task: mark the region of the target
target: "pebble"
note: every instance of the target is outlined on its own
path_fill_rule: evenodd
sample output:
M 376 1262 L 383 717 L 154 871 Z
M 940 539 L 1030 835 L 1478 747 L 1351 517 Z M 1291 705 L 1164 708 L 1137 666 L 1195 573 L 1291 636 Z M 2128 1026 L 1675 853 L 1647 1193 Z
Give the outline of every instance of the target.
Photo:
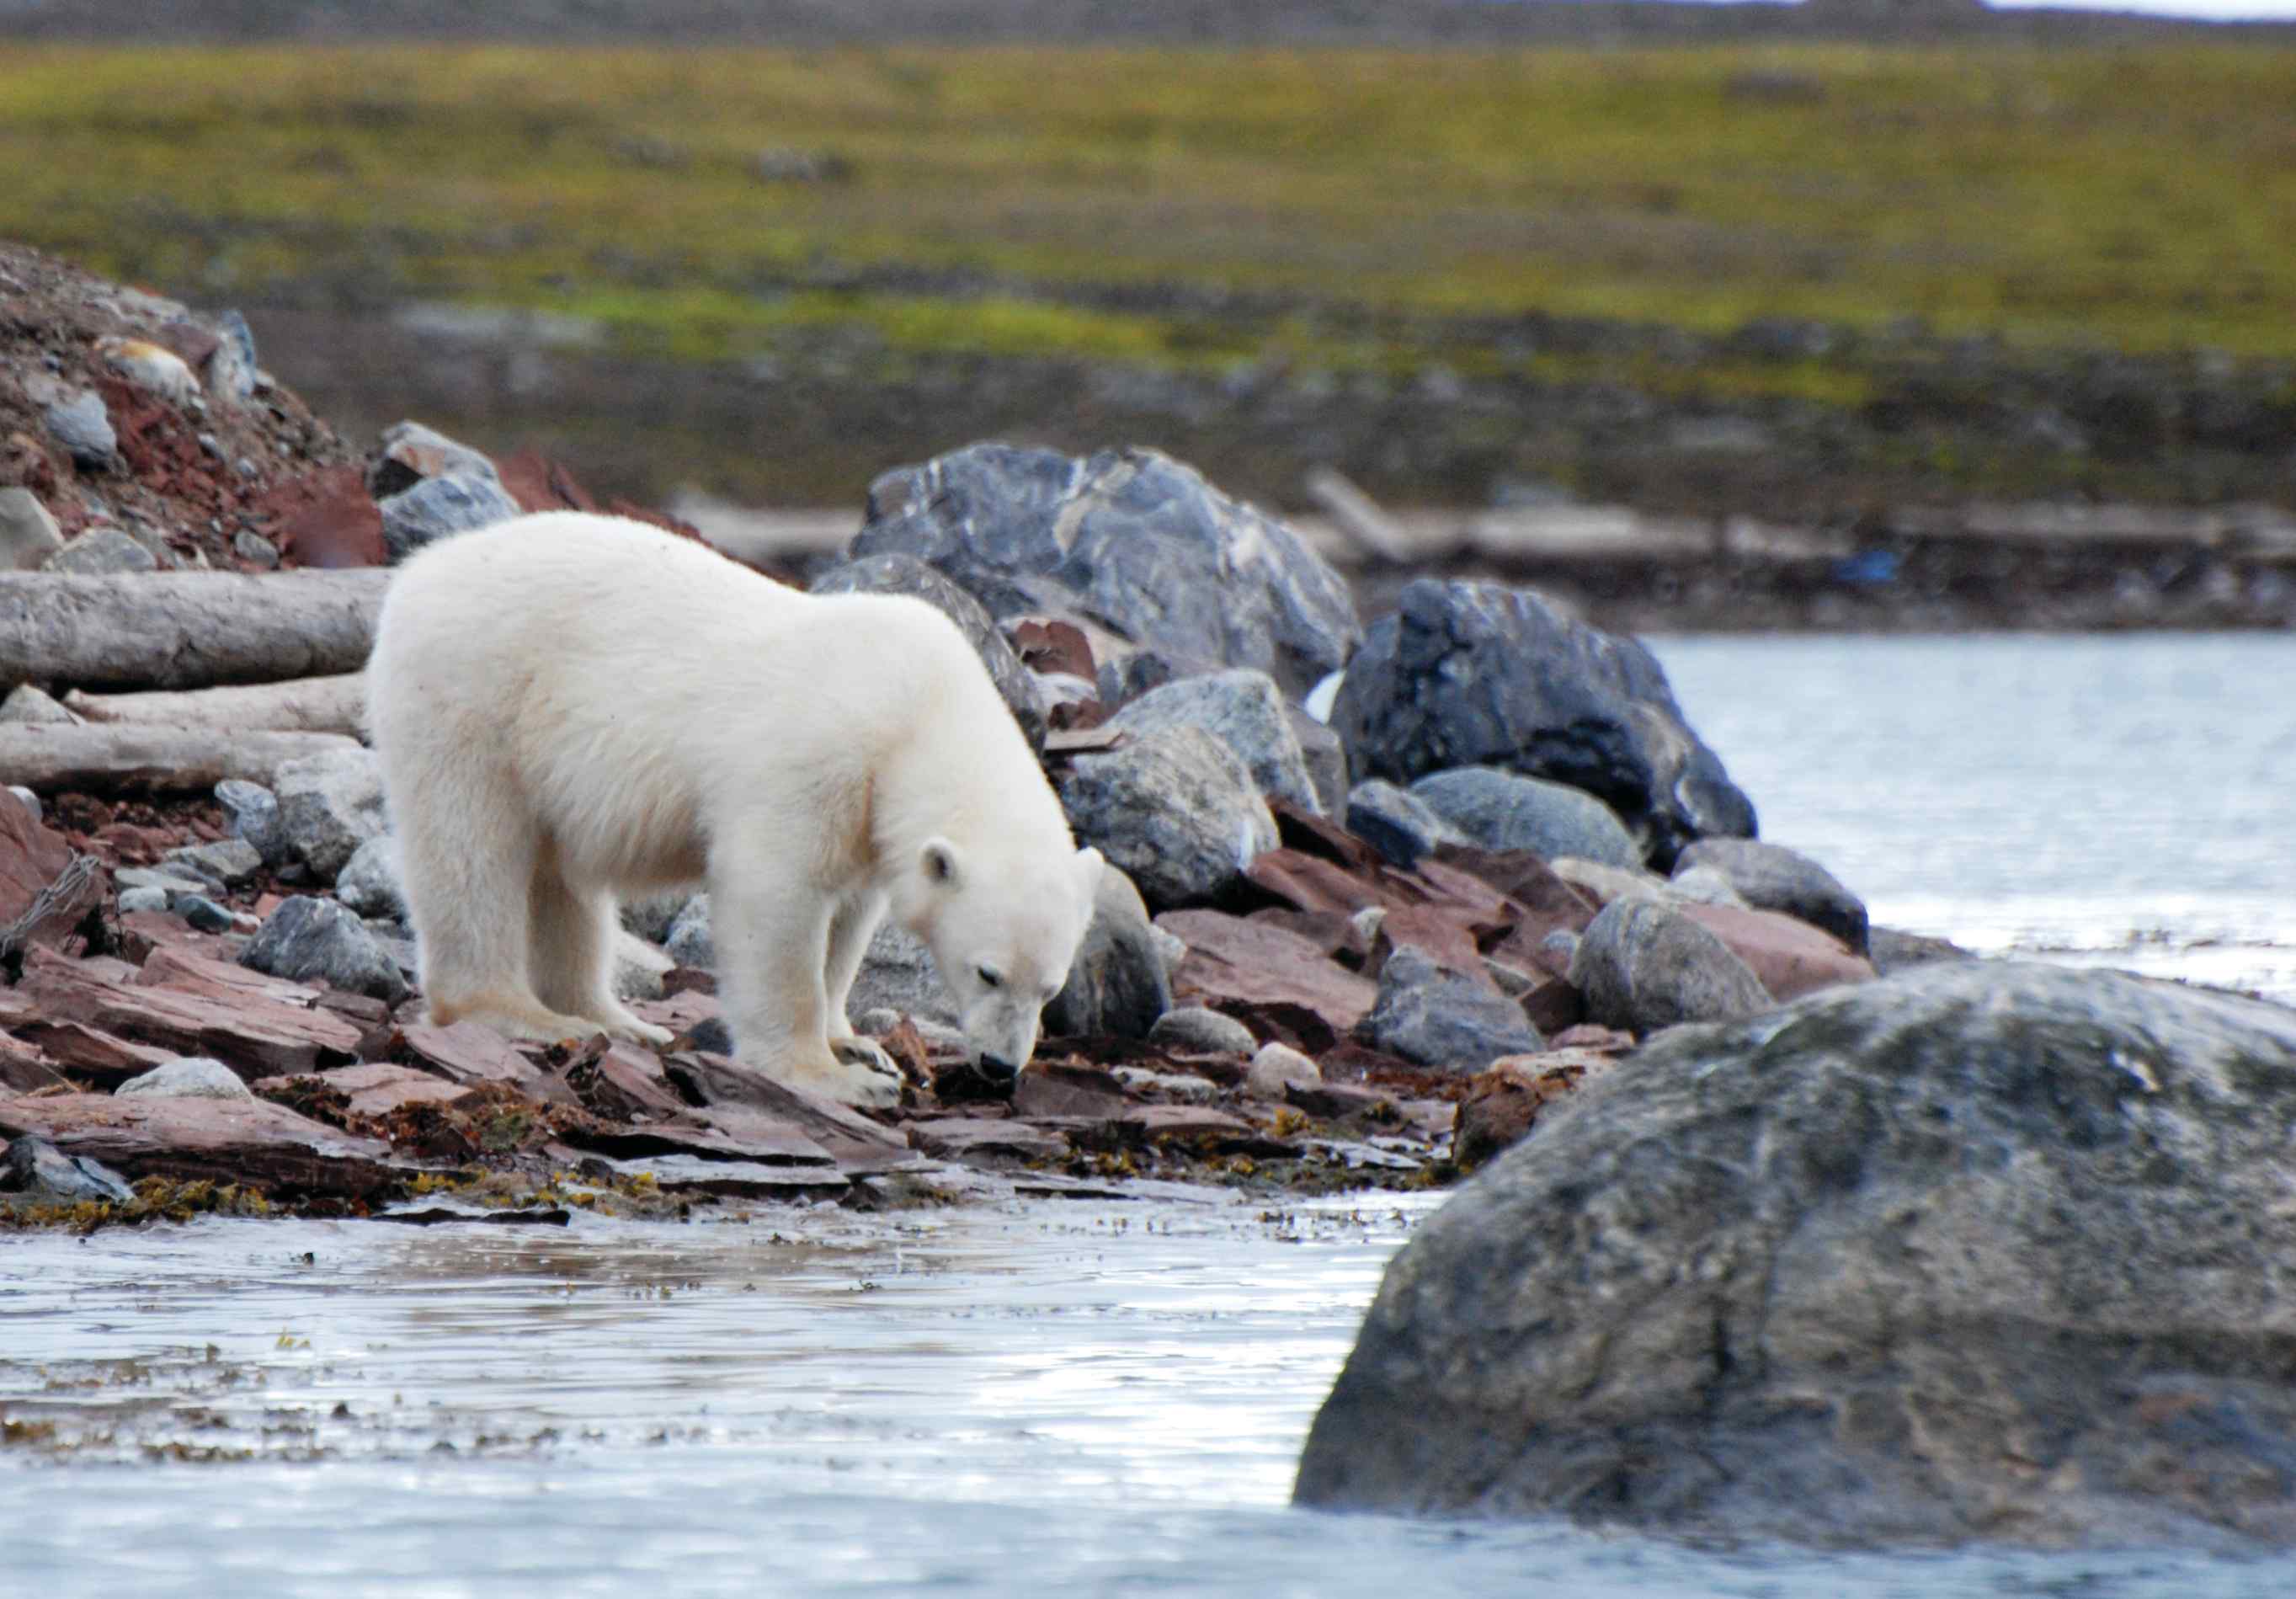
M 1250 1097 L 1276 1101 L 1284 1100 L 1287 1087 L 1316 1085 L 1324 1081 L 1318 1063 L 1299 1051 L 1281 1043 L 1272 1042 L 1263 1046 L 1253 1058 L 1243 1080 L 1243 1092 Z
M 1205 1006 L 1184 1006 L 1167 1012 L 1150 1028 L 1150 1041 L 1177 1050 L 1234 1056 L 1250 1055 L 1257 1043 L 1248 1026 L 1234 1019 Z

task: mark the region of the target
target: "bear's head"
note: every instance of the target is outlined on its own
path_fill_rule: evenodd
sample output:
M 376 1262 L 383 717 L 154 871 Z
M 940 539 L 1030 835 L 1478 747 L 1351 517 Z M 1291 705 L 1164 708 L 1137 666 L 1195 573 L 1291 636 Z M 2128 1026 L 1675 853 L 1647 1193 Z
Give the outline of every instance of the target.
M 1105 862 L 1091 847 L 1046 858 L 990 847 L 966 849 L 936 836 L 920 849 L 911 929 L 929 946 L 940 977 L 957 1005 L 969 1058 L 984 1075 L 997 1081 L 1014 1078 L 1031 1058 L 1038 1036 L 1043 1005 L 1062 988 L 1093 913 Z

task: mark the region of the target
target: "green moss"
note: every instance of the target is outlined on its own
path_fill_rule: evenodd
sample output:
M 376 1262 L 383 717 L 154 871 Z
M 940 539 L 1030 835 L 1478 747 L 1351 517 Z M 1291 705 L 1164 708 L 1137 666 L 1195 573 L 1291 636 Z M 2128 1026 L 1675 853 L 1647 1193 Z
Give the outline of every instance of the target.
M 218 296 L 319 282 L 369 292 L 573 308 L 676 354 L 713 357 L 796 329 L 852 324 L 899 349 L 1074 354 L 1150 364 L 1294 350 L 1283 332 L 1237 316 L 1083 310 L 1020 292 L 756 296 L 756 286 L 882 268 L 972 272 L 1034 289 L 1091 283 L 1261 291 L 1414 313 L 1594 315 L 1721 331 L 1767 315 L 1873 326 L 1902 314 L 2029 342 L 2296 355 L 2296 165 L 2287 159 L 2296 52 L 2244 44 L 2023 52 L 1792 47 L 1454 54 L 1040 49 L 697 52 L 438 48 L 0 50 L 1 231 L 116 271 Z M 1308 346 L 1302 357 L 1342 368 L 1400 358 L 1467 366 L 1481 354 L 1436 321 L 1382 355 Z M 1723 390 L 1854 402 L 1856 377 L 1819 368 L 1710 376 Z M 835 152 L 850 176 L 830 182 L 760 181 L 750 158 L 773 147 Z

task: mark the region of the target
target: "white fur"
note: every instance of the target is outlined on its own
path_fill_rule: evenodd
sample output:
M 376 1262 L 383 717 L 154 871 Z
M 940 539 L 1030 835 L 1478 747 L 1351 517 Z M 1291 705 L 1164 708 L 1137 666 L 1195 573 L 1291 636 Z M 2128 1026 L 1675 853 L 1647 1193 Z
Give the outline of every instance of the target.
M 888 912 L 931 947 L 976 1054 L 1017 1070 L 1034 1050 L 1041 1004 L 1062 986 L 1091 912 L 1101 857 L 1077 849 L 1056 798 L 972 648 L 955 625 L 927 603 L 898 595 L 810 596 L 777 585 L 696 544 L 623 519 L 553 512 L 438 543 L 407 562 L 389 590 L 367 674 L 368 703 L 434 1021 L 476 1017 L 529 1037 L 558 1037 L 605 1030 L 660 1044 L 669 1039 L 615 1002 L 607 981 L 615 899 L 706 882 L 727 1017 L 742 1059 L 783 1081 L 858 1103 L 890 1103 L 898 1084 L 881 1051 L 853 1038 L 845 1000 L 873 930 Z

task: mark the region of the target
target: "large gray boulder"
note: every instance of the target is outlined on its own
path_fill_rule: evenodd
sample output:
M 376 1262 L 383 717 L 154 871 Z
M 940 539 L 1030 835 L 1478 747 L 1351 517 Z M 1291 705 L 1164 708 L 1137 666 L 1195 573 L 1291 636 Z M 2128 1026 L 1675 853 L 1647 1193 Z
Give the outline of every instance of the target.
M 1349 668 L 1332 709 L 1331 724 L 1346 742 L 1352 774 L 1409 783 L 1427 774 L 1457 767 L 1488 766 L 1570 784 L 1600 799 L 1626 823 L 1650 863 L 1668 870 L 1684 843 L 1701 837 L 1754 835 L 1754 808 L 1684 720 L 1660 666 L 1643 645 L 1570 619 L 1537 592 L 1490 583 L 1422 578 L 1404 586 L 1395 612 L 1374 624 Z
M 821 574 L 809 586 L 814 594 L 898 594 L 923 599 L 951 618 L 967 636 L 1033 749 L 1042 750 L 1046 731 L 1046 707 L 1035 674 L 1029 670 L 987 609 L 965 589 L 916 555 L 890 551 L 850 561 Z
M 1221 739 L 1243 763 L 1261 793 L 1271 800 L 1280 798 L 1319 815 L 1322 806 L 1298 737 L 1275 681 L 1266 673 L 1247 668 L 1177 679 L 1150 691 L 1119 709 L 1110 723 L 1127 731 L 1145 734 L 1172 728 L 1198 727 Z
M 857 1019 L 871 1010 L 890 1009 L 917 1021 L 957 1026 L 961 1018 L 937 971 L 930 948 L 922 940 L 889 919 L 876 928 L 853 985 L 847 1007 L 849 1019 Z
M 1145 1039 L 1172 1004 L 1169 981 L 1142 897 L 1128 875 L 1112 865 L 1102 871 L 1094 914 L 1063 988 L 1043 1010 L 1043 1029 L 1048 1036 L 1113 1036 Z
M 1758 1020 L 1677 1030 L 1587 1083 L 1455 1196 L 1398 1253 L 1306 1447 L 1296 1496 L 1312 1505 L 1513 1515 L 1559 1513 L 1696 1537 L 1934 1545 L 1974 1538 L 2168 1546 L 2296 1539 L 2296 1387 L 2287 1382 L 2289 1329 L 2296 1324 L 2296 1234 L 2277 1223 L 2296 1185 L 2296 1012 L 2237 996 L 2103 972 L 1991 963 L 1947 965 L 1811 996 Z
M 1287 695 L 1298 697 L 1345 662 L 1362 634 L 1346 582 L 1284 524 L 1220 493 L 1188 466 L 1147 448 L 1111 449 L 1081 460 L 1047 450 L 980 444 L 881 476 L 869 489 L 865 524 L 850 546 L 856 558 L 898 551 L 922 558 L 972 592 L 1000 619 L 1034 611 L 1077 614 L 1136 644 L 1215 664 L 1267 671 Z
M 1868 915 L 1865 904 L 1816 862 L 1788 848 L 1749 839 L 1702 840 L 1686 846 L 1676 863 L 1676 879 L 1703 867 L 1718 873 L 1747 905 L 1794 916 L 1836 936 L 1856 955 L 1868 953 Z
M 1152 908 L 1160 910 L 1206 901 L 1238 881 L 1253 857 L 1277 846 L 1274 817 L 1247 768 L 1226 743 L 1200 728 L 1173 727 L 1132 736 L 1117 749 L 1075 757 L 1059 783 L 1060 798 L 1077 836 L 1128 874 Z
M 1719 1021 L 1769 1010 L 1774 999 L 1752 969 L 1716 934 L 1665 902 L 1630 895 L 1611 900 L 1582 931 L 1570 965 L 1570 982 L 1580 990 L 1587 1021 L 1644 1035 L 1687 1021 Z
M 1416 947 L 1406 946 L 1395 949 L 1381 967 L 1376 1002 L 1356 1028 L 1357 1037 L 1369 1046 L 1421 1065 L 1472 1074 L 1502 1056 L 1540 1050 L 1545 1042 L 1520 1005 L 1485 983 L 1443 966 Z
M 1487 767 L 1472 767 L 1431 774 L 1412 784 L 1409 792 L 1472 843 L 1489 851 L 1527 850 L 1547 861 L 1576 857 L 1616 867 L 1640 869 L 1642 849 L 1615 814 L 1604 804 L 1582 789 Z
M 240 963 L 256 971 L 296 980 L 318 980 L 343 991 L 365 995 L 395 1004 L 409 994 L 398 964 L 352 911 L 334 900 L 296 895 L 277 906 L 240 953 Z
M 302 862 L 323 882 L 332 882 L 363 845 L 388 831 L 379 760 L 370 749 L 351 748 L 301 758 L 281 765 L 275 777 L 277 846 L 286 857 Z M 249 837 L 267 860 L 273 852 L 261 838 Z

